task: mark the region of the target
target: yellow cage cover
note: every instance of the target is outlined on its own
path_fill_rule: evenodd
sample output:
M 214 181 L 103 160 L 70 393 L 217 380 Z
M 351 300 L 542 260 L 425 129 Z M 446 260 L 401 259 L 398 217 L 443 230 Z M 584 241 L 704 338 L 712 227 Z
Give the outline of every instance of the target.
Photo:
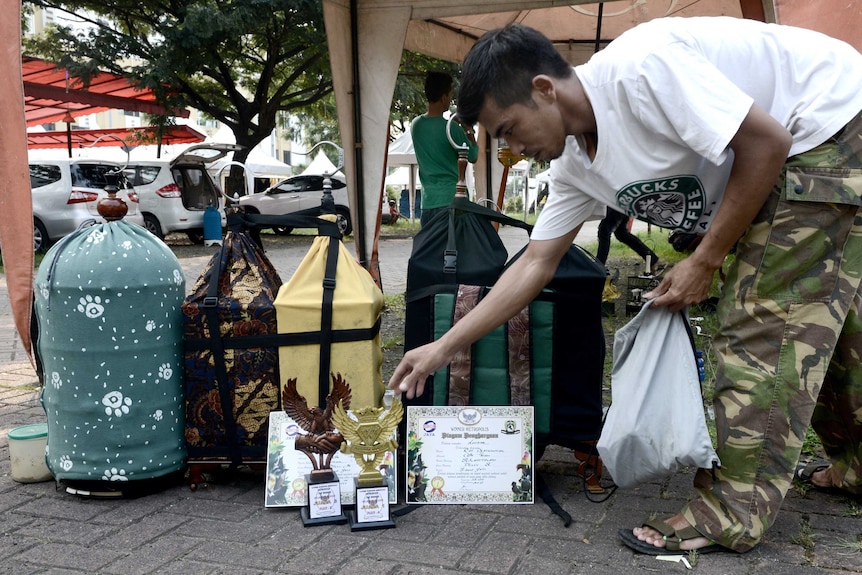
M 384 389 L 382 374 L 383 357 L 380 340 L 379 325 L 383 303 L 383 294 L 370 275 L 355 259 L 339 240 L 325 236 L 318 236 L 290 280 L 281 286 L 275 301 L 278 334 L 307 334 L 313 339 L 321 330 L 325 278 L 328 256 L 338 253 L 332 304 L 332 332 L 335 343 L 331 344 L 330 374 L 341 374 L 350 386 L 352 393 L 351 405 L 353 409 L 381 406 Z M 321 355 L 319 342 L 284 346 L 279 347 L 280 386 L 283 391 L 288 379 L 297 378 L 297 390 L 307 401 L 309 406 L 323 404 L 326 397 L 318 397 Z M 330 242 L 337 242 L 337 246 L 330 250 Z M 331 389 L 331 377 L 327 378 Z

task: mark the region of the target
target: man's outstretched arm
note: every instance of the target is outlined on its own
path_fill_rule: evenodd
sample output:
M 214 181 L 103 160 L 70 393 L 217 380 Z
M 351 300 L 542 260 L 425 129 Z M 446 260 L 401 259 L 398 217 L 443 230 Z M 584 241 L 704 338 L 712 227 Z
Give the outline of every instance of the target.
M 387 386 L 405 395 L 409 400 L 422 394 L 427 377 L 450 363 L 456 352 L 465 348 L 514 316 L 526 307 L 552 279 L 561 259 L 571 245 L 579 227 L 564 236 L 551 240 L 541 240 L 531 241 L 522 256 L 507 269 L 484 299 L 438 340 L 407 352 L 397 367 Z

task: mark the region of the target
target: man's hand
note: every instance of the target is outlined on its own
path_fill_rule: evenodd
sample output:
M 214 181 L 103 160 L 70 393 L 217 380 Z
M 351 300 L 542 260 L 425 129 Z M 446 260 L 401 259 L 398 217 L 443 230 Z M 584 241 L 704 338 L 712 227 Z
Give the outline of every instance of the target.
M 551 240 L 531 240 L 523 254 L 504 272 L 488 295 L 473 309 L 463 317 L 446 333 L 439 340 L 407 352 L 391 377 L 387 387 L 406 394 L 408 400 L 423 394 L 426 378 L 439 369 L 449 364 L 459 349 L 464 349 L 517 314 L 537 296 L 552 278 L 562 257 L 570 247 L 580 225 L 565 235 Z
M 647 299 L 654 299 L 652 307 L 666 307 L 672 312 L 678 311 L 689 305 L 699 303 L 707 299 L 715 270 L 710 266 L 700 263 L 693 257 L 688 257 L 673 266 L 656 288 L 643 295 Z
M 420 396 L 423 392 L 427 377 L 450 363 L 452 356 L 441 349 L 441 343 L 437 341 L 409 351 L 404 355 L 388 383 L 389 388 L 406 395 L 407 400 Z

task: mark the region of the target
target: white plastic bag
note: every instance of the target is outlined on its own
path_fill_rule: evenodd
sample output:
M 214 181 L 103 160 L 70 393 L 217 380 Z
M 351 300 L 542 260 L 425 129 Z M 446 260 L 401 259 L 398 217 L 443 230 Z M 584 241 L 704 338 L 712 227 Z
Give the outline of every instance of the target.
M 615 334 L 613 351 L 612 400 L 597 447 L 603 462 L 617 486 L 627 488 L 672 474 L 682 466 L 721 467 L 707 431 L 694 348 L 686 312 L 671 313 L 665 308 L 651 309 L 648 301 L 639 313 Z

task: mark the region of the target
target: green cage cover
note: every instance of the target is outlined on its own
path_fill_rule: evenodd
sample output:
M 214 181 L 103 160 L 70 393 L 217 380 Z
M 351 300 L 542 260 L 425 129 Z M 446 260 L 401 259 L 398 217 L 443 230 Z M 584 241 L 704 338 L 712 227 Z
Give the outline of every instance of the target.
M 185 281 L 181 266 L 170 248 L 141 227 L 122 220 L 85 228 L 66 237 L 48 251 L 36 276 L 35 309 L 38 327 L 37 349 L 44 385 L 41 398 L 47 417 L 48 430 L 47 465 L 56 479 L 70 485 L 79 481 L 92 490 L 122 491 L 141 481 L 165 476 L 184 467 L 186 452 L 183 435 L 182 348 L 182 303 L 185 293 Z

